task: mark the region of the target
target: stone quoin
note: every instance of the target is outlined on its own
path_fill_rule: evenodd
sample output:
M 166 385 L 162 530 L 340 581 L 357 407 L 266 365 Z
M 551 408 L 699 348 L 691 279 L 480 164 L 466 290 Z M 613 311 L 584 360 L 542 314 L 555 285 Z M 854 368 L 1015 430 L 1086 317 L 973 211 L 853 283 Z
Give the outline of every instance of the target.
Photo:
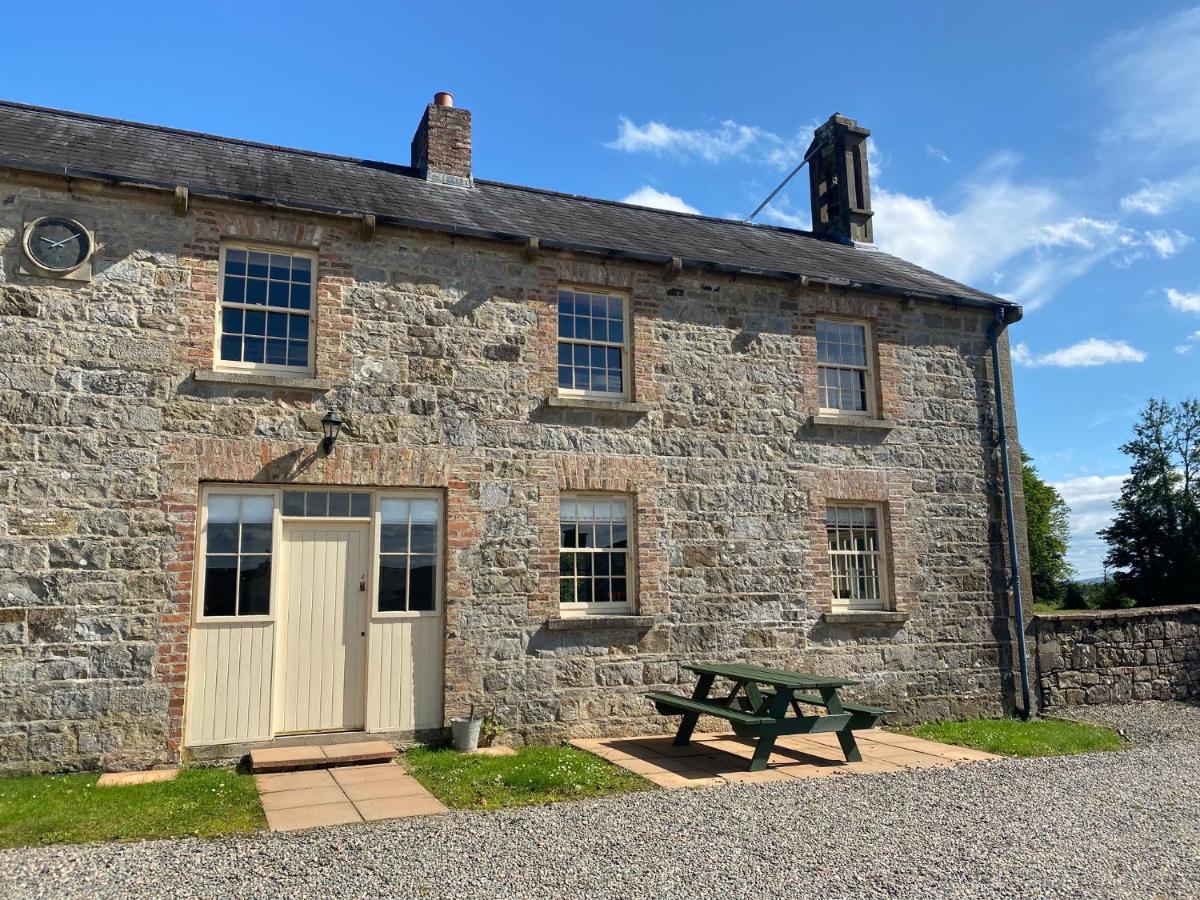
M 642 696 L 649 690 L 686 690 L 686 661 L 736 659 L 857 679 L 854 697 L 895 710 L 893 721 L 1004 713 L 1016 700 L 1016 621 L 1010 589 L 988 333 L 999 311 L 1015 322 L 1019 308 L 891 257 L 872 247 L 864 129 L 840 115 L 822 127 L 814 189 L 855 179 L 855 198 L 820 198 L 821 235 L 659 211 L 483 181 L 471 171 L 471 115 L 442 95 L 426 109 L 405 164 L 373 163 L 14 104 L 0 104 L 0 772 L 142 767 L 188 758 L 225 759 L 291 732 L 365 730 L 398 742 L 437 735 L 470 707 L 503 723 L 513 741 L 540 742 L 674 730 Z M 68 278 L 28 257 L 27 238 L 54 250 L 71 239 L 54 217 L 77 223 L 95 240 L 87 268 Z M 322 418 L 332 409 L 345 422 L 332 450 L 322 450 Z M 1000 336 L 1012 453 L 1017 452 L 1005 333 Z M 1023 548 L 1023 503 L 1016 479 L 1015 520 Z

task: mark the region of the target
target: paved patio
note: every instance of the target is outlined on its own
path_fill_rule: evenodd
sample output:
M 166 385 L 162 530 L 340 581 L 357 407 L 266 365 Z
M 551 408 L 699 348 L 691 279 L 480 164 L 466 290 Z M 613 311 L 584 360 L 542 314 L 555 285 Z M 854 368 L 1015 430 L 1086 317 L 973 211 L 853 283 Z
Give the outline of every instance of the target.
M 673 746 L 673 735 L 634 738 L 576 739 L 570 743 L 631 771 L 664 788 L 704 786 L 726 782 L 775 782 L 843 775 L 896 772 L 915 769 L 957 766 L 966 762 L 1000 759 L 995 755 L 958 746 L 946 745 L 880 729 L 855 731 L 863 761 L 847 763 L 834 733 L 785 737 L 778 738 L 766 770 L 755 772 L 748 771 L 755 744 L 754 740 L 744 740 L 731 733 L 694 735 L 689 746 Z
M 256 775 L 256 780 L 269 827 L 273 831 L 289 831 L 322 826 L 347 824 L 446 812 L 446 807 L 397 764 L 388 763 L 377 765 L 364 765 Z

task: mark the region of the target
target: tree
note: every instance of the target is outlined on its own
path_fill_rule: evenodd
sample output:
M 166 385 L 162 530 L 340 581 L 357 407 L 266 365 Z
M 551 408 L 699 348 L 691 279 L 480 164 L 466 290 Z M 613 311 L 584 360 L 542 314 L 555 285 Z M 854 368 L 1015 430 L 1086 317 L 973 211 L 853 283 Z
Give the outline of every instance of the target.
M 1200 400 L 1188 399 L 1173 407 L 1163 400 L 1151 400 L 1134 427 L 1134 438 L 1120 448 L 1133 459 L 1130 475 L 1114 505 L 1118 513 L 1111 525 L 1099 533 L 1109 546 L 1106 562 L 1115 569 L 1116 585 L 1140 606 L 1200 601 Z
M 1030 457 L 1022 453 L 1022 477 L 1025 501 L 1030 571 L 1035 602 L 1056 606 L 1060 605 L 1066 588 L 1066 583 L 1074 572 L 1066 559 L 1069 525 L 1068 520 L 1069 508 L 1057 490 L 1051 485 L 1042 480 Z

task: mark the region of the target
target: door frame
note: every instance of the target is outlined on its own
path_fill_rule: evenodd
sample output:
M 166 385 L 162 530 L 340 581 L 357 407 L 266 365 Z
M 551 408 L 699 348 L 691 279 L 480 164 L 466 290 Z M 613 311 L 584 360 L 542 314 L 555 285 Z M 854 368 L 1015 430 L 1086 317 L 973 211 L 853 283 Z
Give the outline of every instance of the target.
M 306 517 L 289 517 L 281 526 L 278 545 L 279 577 L 276 583 L 276 600 L 273 680 L 271 725 L 273 736 L 365 732 L 366 728 L 371 628 L 370 604 L 374 588 L 373 562 L 375 554 L 371 521 L 362 518 Z M 322 530 L 358 531 L 362 535 L 365 569 L 366 591 L 358 591 L 359 601 L 364 607 L 361 620 L 363 631 L 358 667 L 361 678 L 361 696 L 359 700 L 362 722 L 355 726 L 338 726 L 313 730 L 285 731 L 279 727 L 284 715 L 286 686 L 284 675 L 286 670 L 287 648 L 283 624 L 284 608 L 288 601 L 286 585 L 286 572 L 290 557 L 287 538 L 290 529 L 312 527 Z M 350 604 L 343 598 L 343 617 Z
M 372 644 L 380 635 L 378 627 L 396 619 L 440 618 L 444 626 L 440 629 L 441 657 L 438 700 L 444 716 L 445 692 L 445 590 L 447 575 L 446 530 L 448 526 L 447 495 L 444 487 L 391 487 L 320 483 L 266 483 L 218 481 L 201 481 L 198 485 L 195 540 L 193 550 L 189 630 L 238 628 L 253 625 L 271 628 L 271 658 L 267 667 L 272 684 L 264 685 L 271 707 L 263 712 L 270 733 L 250 740 L 272 740 L 282 733 L 275 731 L 280 704 L 278 694 L 283 654 L 283 639 L 279 613 L 284 600 L 284 525 L 293 522 L 366 527 L 367 570 L 366 615 L 367 634 L 363 643 L 363 664 L 366 668 L 363 680 L 364 725 L 348 733 L 370 732 L 371 654 Z M 266 495 L 273 498 L 270 605 L 266 615 L 209 617 L 203 616 L 207 517 L 210 494 Z M 438 538 L 435 579 L 435 608 L 429 612 L 378 612 L 378 582 L 381 499 L 434 499 L 438 506 Z M 283 495 L 285 491 L 363 492 L 371 495 L 371 517 L 283 516 Z M 197 698 L 193 696 L 193 665 L 190 659 L 186 668 L 182 733 L 185 746 L 207 746 L 213 741 L 187 742 L 187 732 Z M 189 653 L 194 649 L 192 637 L 188 638 Z

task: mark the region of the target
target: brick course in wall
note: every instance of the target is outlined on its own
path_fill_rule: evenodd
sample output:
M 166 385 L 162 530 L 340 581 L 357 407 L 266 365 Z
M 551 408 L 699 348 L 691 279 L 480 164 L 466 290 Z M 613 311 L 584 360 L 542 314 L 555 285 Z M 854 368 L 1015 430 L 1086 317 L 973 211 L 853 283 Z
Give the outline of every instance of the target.
M 532 741 L 668 729 L 641 697 L 647 689 L 680 689 L 689 659 L 740 658 L 858 678 L 857 696 L 896 709 L 896 719 L 1000 713 L 1011 704 L 1011 636 L 995 466 L 986 313 L 739 277 L 679 273 L 550 252 L 528 259 L 518 247 L 382 227 L 367 241 L 355 223 L 197 200 L 185 218 L 151 193 L 29 176 L 0 185 L 0 770 L 138 766 L 176 759 L 180 752 L 199 491 L 205 481 L 431 487 L 445 491 L 445 711 L 492 710 L 517 738 Z M 197 378 L 212 366 L 220 243 L 227 238 L 309 248 L 318 254 L 315 385 L 287 382 L 273 386 Z M 629 493 L 636 507 L 637 618 L 588 629 L 557 621 L 558 497 L 564 489 Z M 632 310 L 632 400 L 643 407 L 620 411 L 554 406 L 557 285 L 590 285 L 625 292 Z M 878 501 L 886 507 L 896 621 L 831 622 L 823 506 L 837 499 Z M 821 313 L 869 318 L 878 344 L 880 411 L 892 430 L 815 425 L 815 317 Z M 99 244 L 91 283 L 40 280 L 17 275 L 22 216 L 50 202 L 93 218 Z M 348 422 L 332 458 L 318 453 L 321 415 L 332 407 Z
M 1186 700 L 1200 697 L 1200 604 L 1143 608 L 1039 614 L 1033 618 L 1039 686 L 1046 708 L 1150 700 Z

